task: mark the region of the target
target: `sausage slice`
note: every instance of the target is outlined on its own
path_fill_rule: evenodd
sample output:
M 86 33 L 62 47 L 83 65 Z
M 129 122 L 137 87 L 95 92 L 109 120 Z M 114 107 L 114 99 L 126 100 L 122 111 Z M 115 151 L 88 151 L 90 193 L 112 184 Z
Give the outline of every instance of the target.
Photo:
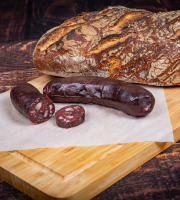
M 79 105 L 69 105 L 71 106 L 66 106 L 62 108 L 55 113 L 56 118 L 56 122 L 59 127 L 65 128 L 69 128 L 77 126 L 81 124 L 85 121 L 85 111 L 83 107 Z

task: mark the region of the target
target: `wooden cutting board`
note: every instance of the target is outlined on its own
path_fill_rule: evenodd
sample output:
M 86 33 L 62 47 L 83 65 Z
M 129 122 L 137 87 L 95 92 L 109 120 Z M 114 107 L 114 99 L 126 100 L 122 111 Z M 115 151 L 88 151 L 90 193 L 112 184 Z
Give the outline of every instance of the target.
M 0 152 L 0 177 L 15 187 L 34 199 L 41 200 L 74 199 L 83 200 L 92 198 L 123 177 L 165 149 L 173 143 L 142 142 L 140 143 L 120 144 L 83 147 L 72 147 L 54 148 L 14 151 L 4 152 Z M 170 87 L 164 89 L 170 117 L 176 143 L 180 138 L 180 87 Z M 35 86 L 41 88 L 53 77 L 44 75 L 30 82 Z

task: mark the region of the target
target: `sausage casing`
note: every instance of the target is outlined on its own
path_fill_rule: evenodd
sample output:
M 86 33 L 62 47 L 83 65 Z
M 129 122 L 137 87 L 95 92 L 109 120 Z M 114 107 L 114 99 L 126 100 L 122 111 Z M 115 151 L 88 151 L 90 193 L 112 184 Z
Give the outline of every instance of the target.
M 139 117 L 144 116 L 151 112 L 153 108 L 155 103 L 155 99 L 153 95 L 149 91 L 142 87 L 137 85 L 118 80 L 107 78 L 88 76 L 73 76 L 75 77 L 59 78 L 54 79 L 45 85 L 42 92 L 51 98 L 53 102 L 60 103 L 91 103 L 100 105 L 114 108 L 122 111 L 130 115 Z
M 34 87 L 34 86 L 28 83 L 24 83 L 15 87 L 11 90 L 10 95 L 11 101 L 15 108 L 22 114 L 26 117 L 30 119 L 32 123 L 38 124 L 46 121 L 52 116 L 55 111 L 55 107 L 51 99 L 45 95 L 41 94 L 38 89 Z

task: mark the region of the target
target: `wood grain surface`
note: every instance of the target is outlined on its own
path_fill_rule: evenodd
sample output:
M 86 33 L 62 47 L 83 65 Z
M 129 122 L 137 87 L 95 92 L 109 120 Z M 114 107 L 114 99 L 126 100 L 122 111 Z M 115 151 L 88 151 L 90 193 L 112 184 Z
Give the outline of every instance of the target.
M 145 8 L 148 10 L 157 11 L 180 10 L 179 0 L 169 1 L 171 0 L 149 0 L 145 1 L 141 0 L 132 0 L 128 1 L 122 0 L 111 0 L 113 1 L 101 0 L 97 1 L 93 0 L 80 1 L 76 0 L 46 0 L 37 1 L 33 0 L 16 1 L 10 0 L 0 0 L 0 73 L 1 77 L 0 82 L 0 91 L 1 93 L 8 90 L 17 84 L 31 80 L 41 75 L 41 73 L 34 68 L 32 60 L 32 53 L 36 43 L 40 36 L 49 29 L 63 22 L 64 20 L 76 15 L 81 12 L 87 11 L 98 10 L 111 5 L 122 5 L 137 8 Z M 179 141 L 160 154 L 149 161 L 134 171 L 94 198 L 94 200 L 109 199 L 138 200 L 147 199 L 145 200 L 159 199 L 176 200 L 180 199 L 180 141 Z M 27 200 L 31 199 L 2 180 L 0 180 L 0 199 Z

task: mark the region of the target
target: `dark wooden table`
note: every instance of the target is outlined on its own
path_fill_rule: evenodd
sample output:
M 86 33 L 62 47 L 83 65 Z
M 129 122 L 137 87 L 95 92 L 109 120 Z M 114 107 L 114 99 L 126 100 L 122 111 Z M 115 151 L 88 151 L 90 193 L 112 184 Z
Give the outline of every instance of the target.
M 41 35 L 51 28 L 61 23 L 65 20 L 82 12 L 87 11 L 99 10 L 110 5 L 124 5 L 129 7 L 144 8 L 154 11 L 164 11 L 180 9 L 179 0 L 152 0 L 148 1 L 138 0 L 131 0 L 127 1 L 123 0 L 114 0 L 110 1 L 106 0 L 101 0 L 97 1 L 93 0 L 53 0 L 43 0 L 39 1 L 31 0 L 18 1 L 8 0 L 0 0 L 0 77 L 0 93 L 7 91 L 16 85 L 33 79 L 41 75 L 33 66 L 32 57 L 33 50 L 37 41 Z M 176 200 L 180 199 L 180 141 L 179 141 L 160 154 L 155 157 L 134 171 L 94 198 L 94 200 L 115 200 L 119 199 L 128 200 L 163 200 Z M 30 200 L 30 198 L 0 179 L 0 200 L 6 199 L 11 200 Z

